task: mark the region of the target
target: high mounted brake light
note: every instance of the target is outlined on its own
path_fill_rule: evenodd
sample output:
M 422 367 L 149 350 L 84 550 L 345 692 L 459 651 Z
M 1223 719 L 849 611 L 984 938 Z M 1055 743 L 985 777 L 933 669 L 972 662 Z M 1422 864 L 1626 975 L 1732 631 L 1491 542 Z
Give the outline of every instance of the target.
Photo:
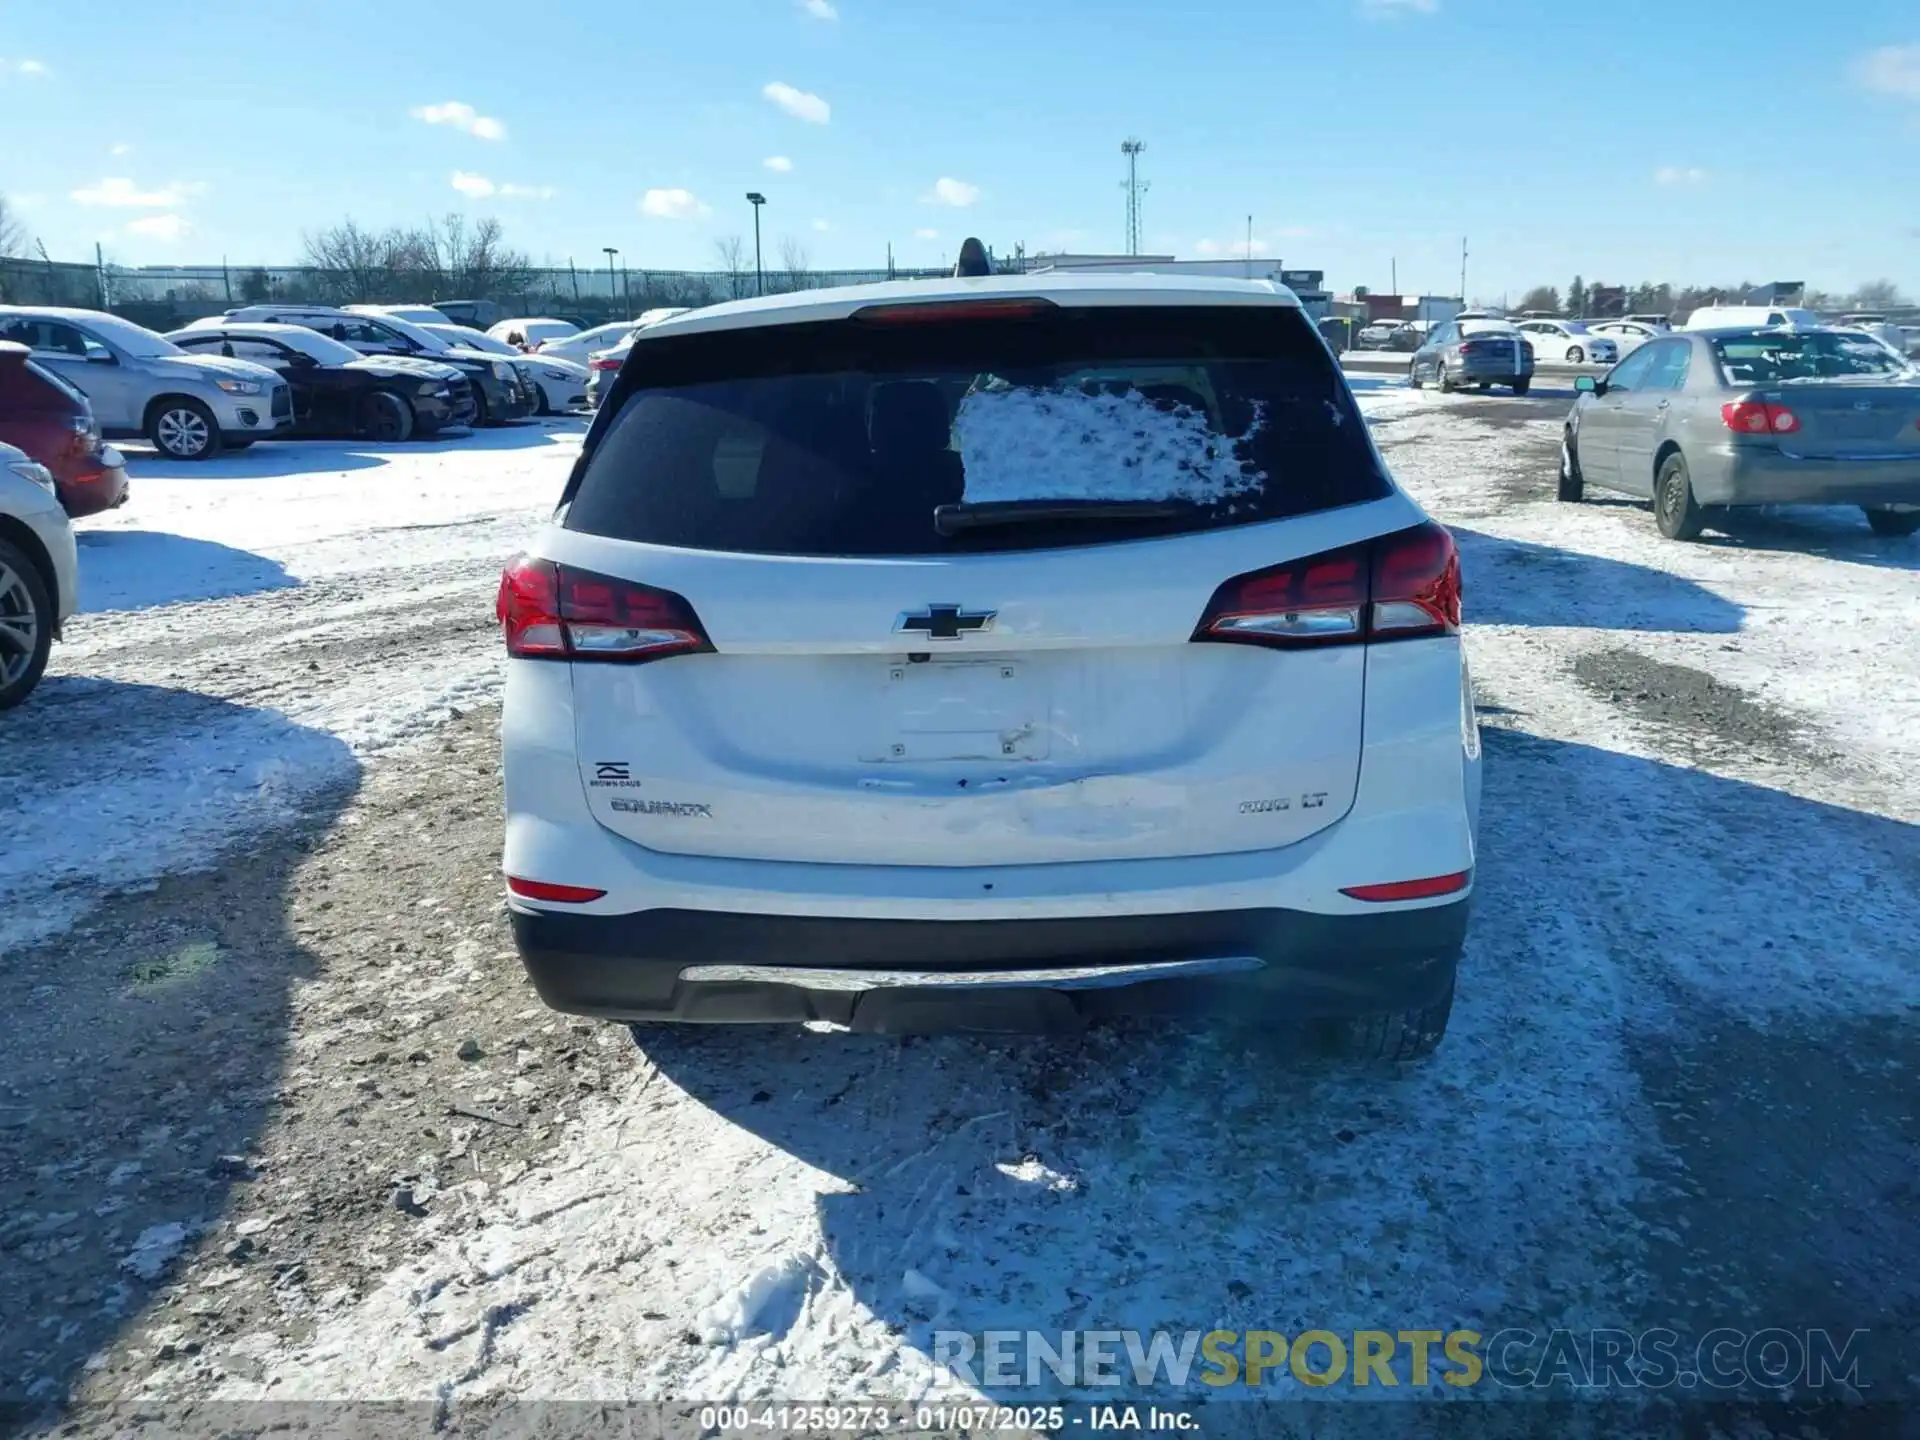
M 859 322 L 875 324 L 926 324 L 985 319 L 1031 318 L 1059 308 L 1054 302 L 1043 297 L 1007 297 L 983 299 L 912 301 L 867 306 L 853 312 L 850 318 Z
M 714 648 L 690 604 L 679 594 L 522 555 L 504 570 L 495 606 L 510 657 L 526 659 L 552 659 L 585 662 L 641 663 L 675 655 L 709 652 Z
M 1378 642 L 1456 634 L 1461 621 L 1461 581 L 1457 551 L 1450 533 L 1436 523 L 1428 522 L 1380 538 L 1232 578 L 1217 588 L 1191 639 L 1289 649 Z

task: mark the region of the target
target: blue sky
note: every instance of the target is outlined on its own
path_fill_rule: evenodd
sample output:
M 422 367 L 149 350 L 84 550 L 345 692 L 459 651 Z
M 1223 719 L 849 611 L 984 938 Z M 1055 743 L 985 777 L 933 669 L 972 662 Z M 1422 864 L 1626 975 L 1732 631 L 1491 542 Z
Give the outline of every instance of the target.
M 731 0 L 543 5 L 521 0 L 330 0 L 325 6 L 201 0 L 186 8 L 140 0 L 11 0 L 0 9 L 0 114 L 13 141 L 0 156 L 0 190 L 56 258 L 89 258 L 96 239 L 121 263 L 295 261 L 302 232 L 347 215 L 381 227 L 455 209 L 497 216 L 535 260 L 599 265 L 609 244 L 633 267 L 712 268 L 715 238 L 752 232 L 745 191 L 763 190 L 768 260 L 793 236 L 816 267 L 880 265 L 890 242 L 902 263 L 940 263 L 971 233 L 999 248 L 1119 250 L 1123 245 L 1122 138 L 1144 138 L 1146 244 L 1187 257 L 1241 251 L 1251 213 L 1257 251 L 1353 285 L 1425 291 L 1458 289 L 1460 237 L 1470 237 L 1468 291 L 1491 299 L 1534 283 L 1801 279 L 1836 291 L 1881 276 L 1920 292 L 1920 9 L 1910 0 L 1606 0 L 1232 0 L 1192 7 L 1132 0 L 1050 5 L 1040 0 Z

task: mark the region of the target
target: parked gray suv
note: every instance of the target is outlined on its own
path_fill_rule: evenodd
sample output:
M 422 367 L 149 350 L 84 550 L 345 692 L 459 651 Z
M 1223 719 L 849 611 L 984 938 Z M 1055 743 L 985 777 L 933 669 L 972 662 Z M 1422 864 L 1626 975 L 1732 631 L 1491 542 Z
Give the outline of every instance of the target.
M 106 312 L 52 307 L 0 306 L 0 339 L 27 344 L 34 359 L 86 394 L 102 433 L 109 438 L 148 438 L 167 459 L 203 460 L 291 430 L 294 421 L 291 390 L 275 371 L 247 361 L 188 353 L 160 335 Z

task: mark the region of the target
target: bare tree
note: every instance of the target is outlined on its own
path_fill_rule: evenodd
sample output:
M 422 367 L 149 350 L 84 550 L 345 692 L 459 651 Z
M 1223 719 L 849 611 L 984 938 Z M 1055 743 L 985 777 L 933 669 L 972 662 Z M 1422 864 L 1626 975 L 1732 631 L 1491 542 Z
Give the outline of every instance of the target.
M 1908 303 L 1895 283 L 1885 278 L 1862 283 L 1853 293 L 1852 304 L 1856 310 L 1878 312 L 1903 307 Z
M 798 237 L 789 235 L 782 237 L 780 244 L 780 263 L 785 276 L 787 289 L 796 291 L 808 288 L 809 256 L 807 249 Z
M 1521 296 L 1517 309 L 1523 310 L 1541 310 L 1559 312 L 1561 307 L 1559 290 L 1551 285 L 1541 285 L 1534 287 Z
M 745 294 L 744 274 L 745 241 L 736 234 L 714 239 L 713 243 L 716 256 L 722 269 L 727 276 L 732 299 L 741 299 Z
M 499 220 L 486 216 L 471 224 L 460 212 L 451 212 L 438 221 L 430 221 L 419 230 L 407 232 L 403 254 L 413 266 L 418 280 L 430 289 L 430 298 L 485 297 L 524 293 L 531 281 L 532 265 L 526 254 L 507 246 Z
M 0 195 L 0 259 L 9 259 L 21 256 L 24 252 L 26 240 L 25 230 L 15 211 L 4 195 Z
M 404 266 L 406 236 L 395 228 L 382 233 L 364 229 L 350 218 L 330 227 L 301 235 L 306 264 L 317 272 L 321 288 L 334 299 L 361 302 L 387 298 Z

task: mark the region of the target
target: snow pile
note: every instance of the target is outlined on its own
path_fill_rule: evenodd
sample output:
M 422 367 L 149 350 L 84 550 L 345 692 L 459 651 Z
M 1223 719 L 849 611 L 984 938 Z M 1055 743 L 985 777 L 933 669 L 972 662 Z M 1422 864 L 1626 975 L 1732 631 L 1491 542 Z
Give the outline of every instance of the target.
M 703 1311 L 694 1327 L 702 1342 L 714 1346 L 736 1344 L 747 1336 L 786 1326 L 777 1323 L 778 1314 L 788 1311 L 797 1312 L 814 1269 L 813 1261 L 805 1254 L 791 1254 L 761 1263 L 742 1281 Z
M 1018 388 L 974 391 L 962 400 L 954 423 L 965 472 L 964 502 L 975 504 L 1050 499 L 1109 501 L 1183 500 L 1210 505 L 1265 486 L 1266 475 L 1236 455 L 1237 440 L 1215 434 L 1205 413 L 1183 405 L 1169 410 L 1156 407 L 1137 389 L 1122 395 Z M 1243 441 L 1252 439 L 1265 422 L 1259 410 Z
M 187 1236 L 186 1226 L 178 1222 L 168 1222 L 149 1227 L 138 1236 L 132 1250 L 120 1262 L 120 1267 L 149 1282 L 157 1280 L 182 1252 Z

